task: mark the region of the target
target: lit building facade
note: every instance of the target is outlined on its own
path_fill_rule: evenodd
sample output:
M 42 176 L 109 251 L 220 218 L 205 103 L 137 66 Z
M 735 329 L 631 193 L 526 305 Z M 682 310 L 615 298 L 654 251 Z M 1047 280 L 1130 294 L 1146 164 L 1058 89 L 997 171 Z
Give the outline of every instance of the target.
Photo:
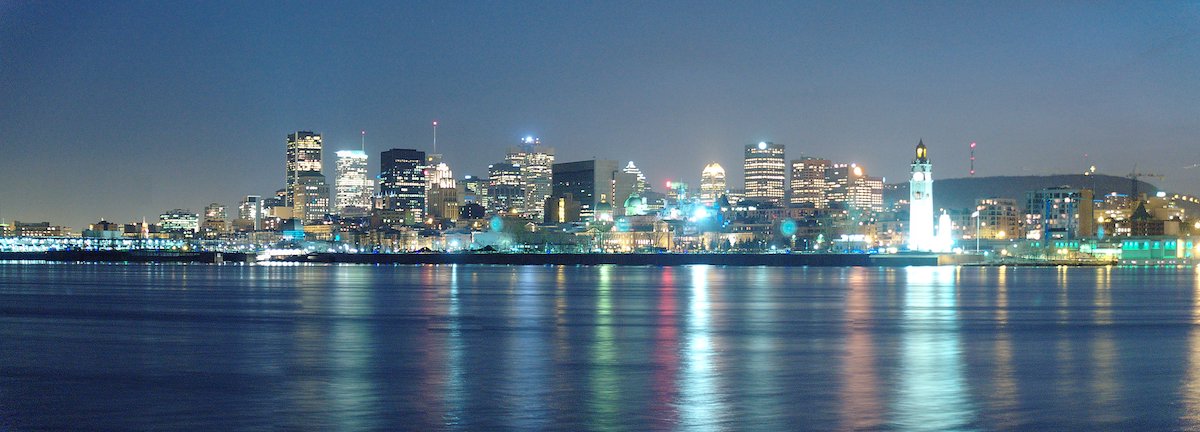
M 305 223 L 315 223 L 323 221 L 330 212 L 330 189 L 323 174 L 319 172 L 301 172 L 293 189 L 292 219 L 299 219 Z
M 254 231 L 262 229 L 262 200 L 260 196 L 256 195 L 247 195 L 238 206 L 238 223 L 239 229 L 247 231 Z
M 459 184 L 459 195 L 462 204 L 473 203 L 486 207 L 487 202 L 486 198 L 487 194 L 487 179 L 467 174 Z
M 569 197 L 579 204 L 578 217 L 565 222 L 588 221 L 594 220 L 600 204 L 604 203 L 613 209 L 614 216 L 623 216 L 624 210 L 623 204 L 634 191 L 636 184 L 636 176 L 622 171 L 615 160 L 587 160 L 582 161 L 553 164 L 553 172 L 552 199 Z
M 374 182 L 368 175 L 368 156 L 365 152 L 358 150 L 344 150 L 336 152 L 335 213 L 344 216 L 366 216 L 372 206 L 372 201 Z
M 623 169 L 624 173 L 634 176 L 634 192 L 640 194 L 644 193 L 648 187 L 646 177 L 639 168 L 635 165 L 633 161 L 629 161 L 627 165 Z
M 175 237 L 192 237 L 199 231 L 200 225 L 200 216 L 186 209 L 174 209 L 160 214 L 159 225 L 159 230 Z
M 932 164 L 928 157 L 926 147 L 921 140 L 915 150 L 915 157 L 911 165 L 909 209 L 909 226 L 908 241 L 909 249 L 917 251 L 933 251 L 937 246 L 933 226 L 934 219 L 933 208 L 933 189 Z
M 204 214 L 204 218 L 201 227 L 207 237 L 213 237 L 227 232 L 227 214 L 226 207 L 218 203 L 212 203 L 205 207 Z
M 786 178 L 786 172 L 784 156 L 784 146 L 768 142 L 761 142 L 745 146 L 744 159 L 745 191 L 745 199 L 780 203 L 784 196 L 784 185 Z
M 526 207 L 524 202 L 526 197 L 521 174 L 521 167 L 507 162 L 500 162 L 489 165 L 489 179 L 487 192 L 488 200 L 488 209 L 491 214 L 502 215 L 510 215 L 522 213 Z
M 836 205 L 844 209 L 862 212 L 883 212 L 883 178 L 868 176 L 862 166 L 855 164 L 834 164 L 826 171 L 827 175 L 823 183 L 830 188 L 825 193 L 828 205 Z
M 427 198 L 429 216 L 436 219 L 457 219 L 459 204 L 458 191 L 452 171 L 446 163 L 440 162 L 426 170 L 428 180 L 426 184 L 429 188 Z
M 719 163 L 713 162 L 704 167 L 701 174 L 700 191 L 700 199 L 706 206 L 710 206 L 715 202 L 723 195 L 727 193 L 726 173 L 723 167 Z
M 380 197 L 383 210 L 408 212 L 411 216 L 410 220 L 423 220 L 426 204 L 426 182 L 424 166 L 426 162 L 425 152 L 411 149 L 392 149 L 381 153 L 380 186 Z
M 525 195 L 523 202 L 523 215 L 540 221 L 544 216 L 546 199 L 550 197 L 552 190 L 552 168 L 555 158 L 555 153 L 553 148 L 541 146 L 540 139 L 534 137 L 526 137 L 521 140 L 520 145 L 510 148 L 504 162 L 520 167 L 521 185 Z
M 791 180 L 790 185 L 791 191 L 790 204 L 800 206 L 811 206 L 815 208 L 828 208 L 828 194 L 830 188 L 826 180 L 826 171 L 832 167 L 832 161 L 810 157 L 791 161 Z
M 977 229 L 976 235 L 981 239 L 1001 240 L 1015 238 L 1022 238 L 1024 234 L 1022 228 L 1022 216 L 1017 200 L 1004 198 L 976 199 L 976 210 L 978 214 L 976 223 Z
M 299 177 L 304 173 L 320 173 L 322 169 L 322 135 L 307 131 L 298 131 L 287 135 L 285 175 L 285 189 L 286 193 L 284 206 L 294 206 L 295 187 L 299 181 Z
M 1095 214 L 1092 190 L 1066 187 L 1055 187 L 1027 192 L 1025 206 L 1025 225 L 1032 232 L 1036 227 L 1036 232 L 1043 245 L 1048 245 L 1051 240 L 1070 240 L 1095 236 Z

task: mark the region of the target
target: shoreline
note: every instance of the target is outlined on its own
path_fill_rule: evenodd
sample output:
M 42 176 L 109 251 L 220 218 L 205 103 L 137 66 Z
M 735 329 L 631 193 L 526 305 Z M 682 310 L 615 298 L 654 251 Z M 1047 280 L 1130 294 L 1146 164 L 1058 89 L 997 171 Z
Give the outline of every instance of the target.
M 748 253 L 726 254 L 678 254 L 670 253 L 648 254 L 541 254 L 473 253 L 348 254 L 334 253 L 314 253 L 278 258 L 275 262 L 346 264 L 395 264 L 404 265 L 435 264 L 536 265 L 602 265 L 657 266 L 702 265 L 795 267 L 811 266 L 818 267 L 890 267 L 955 265 L 981 262 L 978 256 L 962 255 L 908 254 L 888 255 L 860 254 L 756 254 Z M 50 251 L 46 252 L 0 252 L 0 261 L 98 262 L 183 263 L 217 264 L 224 263 L 256 263 L 257 254 L 245 253 L 146 251 Z

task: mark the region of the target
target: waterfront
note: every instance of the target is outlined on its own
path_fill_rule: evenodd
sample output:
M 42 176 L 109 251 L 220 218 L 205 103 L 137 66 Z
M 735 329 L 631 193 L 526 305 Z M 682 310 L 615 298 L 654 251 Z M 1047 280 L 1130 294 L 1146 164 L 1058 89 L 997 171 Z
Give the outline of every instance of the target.
M 846 268 L 549 266 L 173 265 L 27 264 L 0 264 L 0 429 L 191 430 L 648 430 L 807 429 L 1148 430 L 1200 428 L 1200 278 L 1195 268 L 1005 268 L 971 267 Z

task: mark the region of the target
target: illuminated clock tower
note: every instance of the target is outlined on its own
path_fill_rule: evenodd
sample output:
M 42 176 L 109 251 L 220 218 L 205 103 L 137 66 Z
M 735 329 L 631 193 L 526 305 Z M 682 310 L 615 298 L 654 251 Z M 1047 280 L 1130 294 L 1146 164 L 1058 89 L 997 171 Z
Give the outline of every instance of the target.
M 916 148 L 915 158 L 911 165 L 910 194 L 910 214 L 908 244 L 910 250 L 919 251 L 930 251 L 934 249 L 933 210 L 933 203 L 932 190 L 933 182 L 931 170 L 932 166 L 927 156 L 927 150 L 922 140 Z

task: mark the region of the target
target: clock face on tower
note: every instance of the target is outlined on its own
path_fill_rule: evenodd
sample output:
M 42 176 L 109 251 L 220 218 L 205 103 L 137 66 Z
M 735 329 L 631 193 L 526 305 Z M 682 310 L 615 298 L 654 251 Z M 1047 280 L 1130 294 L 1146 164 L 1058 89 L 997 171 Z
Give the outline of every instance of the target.
M 925 179 L 925 174 L 920 172 L 916 172 L 918 173 L 913 173 L 913 180 L 918 181 L 924 181 Z

